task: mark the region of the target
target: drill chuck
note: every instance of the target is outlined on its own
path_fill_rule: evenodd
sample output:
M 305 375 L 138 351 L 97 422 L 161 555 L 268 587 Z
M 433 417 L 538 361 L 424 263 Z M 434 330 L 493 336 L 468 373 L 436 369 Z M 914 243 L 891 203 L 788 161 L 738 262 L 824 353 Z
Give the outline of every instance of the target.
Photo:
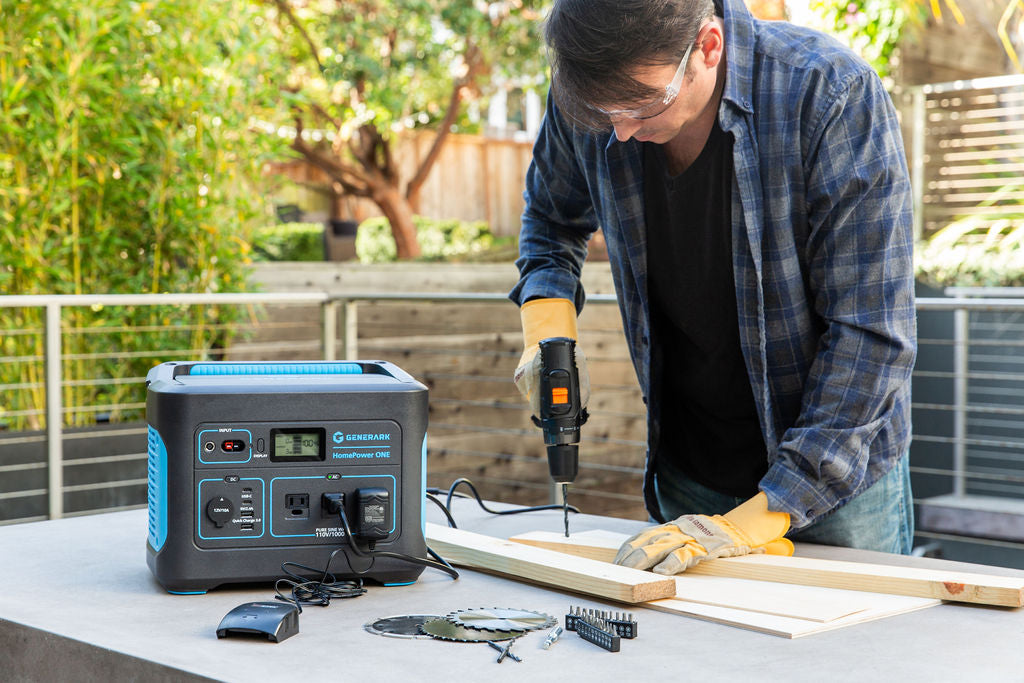
M 562 445 L 547 445 L 547 452 L 550 476 L 555 483 L 560 484 L 573 482 L 578 475 L 578 446 L 574 444 L 566 444 Z

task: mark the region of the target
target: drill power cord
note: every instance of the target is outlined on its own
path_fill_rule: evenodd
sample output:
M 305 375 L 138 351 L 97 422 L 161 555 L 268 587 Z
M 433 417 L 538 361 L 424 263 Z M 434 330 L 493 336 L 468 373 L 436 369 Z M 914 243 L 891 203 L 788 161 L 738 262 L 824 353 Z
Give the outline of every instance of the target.
M 466 478 L 458 478 L 451 485 L 447 491 L 446 501 L 443 505 L 430 494 L 444 493 L 441 489 L 431 488 L 427 489 L 427 497 L 440 506 L 445 513 L 450 527 L 457 528 L 451 512 L 451 505 L 452 499 L 456 494 L 456 488 L 463 484 L 472 491 L 472 496 L 484 511 L 496 515 L 507 515 L 538 511 L 553 510 L 564 510 L 579 513 L 579 509 L 571 505 L 553 504 L 538 506 L 524 507 L 506 510 L 494 510 L 487 507 L 472 482 Z M 469 497 L 464 494 L 459 497 Z

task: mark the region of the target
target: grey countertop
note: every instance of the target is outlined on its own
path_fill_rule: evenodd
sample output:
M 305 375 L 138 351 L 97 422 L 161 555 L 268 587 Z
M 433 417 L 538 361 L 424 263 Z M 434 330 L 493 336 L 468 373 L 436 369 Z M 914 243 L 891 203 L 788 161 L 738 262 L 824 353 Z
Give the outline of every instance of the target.
M 298 635 L 278 644 L 250 639 L 216 638 L 215 630 L 224 614 L 241 603 L 274 599 L 271 586 L 219 589 L 204 595 L 180 596 L 164 593 L 145 565 L 146 513 L 145 509 L 4 527 L 0 533 L 0 680 L 192 680 L 204 678 L 245 682 L 313 680 L 549 681 L 662 680 L 748 681 L 753 679 L 796 681 L 929 680 L 1024 681 L 1024 611 L 949 604 L 795 640 L 791 640 L 650 610 L 628 608 L 637 615 L 639 638 L 623 642 L 620 653 L 608 653 L 568 632 L 549 651 L 541 648 L 544 631 L 524 635 L 512 648 L 524 661 L 495 663 L 497 653 L 485 645 L 388 638 L 366 632 L 362 626 L 383 616 L 444 613 L 474 607 L 518 607 L 562 617 L 570 604 L 619 611 L 626 607 L 463 569 L 459 581 L 428 568 L 414 585 L 394 587 L 371 586 L 360 598 L 334 601 L 329 607 L 305 607 Z M 541 512 L 497 517 L 482 512 L 474 501 L 457 498 L 452 507 L 460 527 L 502 538 L 529 530 L 561 530 L 561 512 Z M 985 573 L 1024 576 L 1020 571 L 798 544 L 798 555 L 956 569 Z M 597 528 L 628 532 L 644 526 L 639 522 L 575 514 L 570 525 L 576 531 Z M 428 508 L 428 520 L 443 523 L 439 511 Z

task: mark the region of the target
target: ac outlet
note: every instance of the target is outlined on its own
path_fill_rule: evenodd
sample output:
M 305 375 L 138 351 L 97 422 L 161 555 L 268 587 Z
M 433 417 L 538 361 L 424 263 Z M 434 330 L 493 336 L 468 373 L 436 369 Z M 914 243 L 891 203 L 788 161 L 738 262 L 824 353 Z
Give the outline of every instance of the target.
M 291 493 L 285 495 L 285 506 L 288 518 L 295 519 L 309 519 L 309 509 L 310 495 L 307 493 Z

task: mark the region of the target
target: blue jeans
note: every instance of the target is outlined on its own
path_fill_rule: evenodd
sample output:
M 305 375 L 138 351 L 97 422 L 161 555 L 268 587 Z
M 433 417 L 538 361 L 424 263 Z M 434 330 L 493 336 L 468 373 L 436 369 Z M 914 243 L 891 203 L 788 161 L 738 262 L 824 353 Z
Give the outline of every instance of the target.
M 810 525 L 786 535 L 792 540 L 909 555 L 912 549 L 914 521 L 908 459 L 906 455 L 884 476 L 867 490 L 842 507 L 820 517 Z M 683 514 L 723 514 L 742 503 L 744 499 L 719 493 L 700 484 L 674 470 L 670 478 L 658 474 L 655 479 L 655 492 L 663 519 L 672 520 Z

